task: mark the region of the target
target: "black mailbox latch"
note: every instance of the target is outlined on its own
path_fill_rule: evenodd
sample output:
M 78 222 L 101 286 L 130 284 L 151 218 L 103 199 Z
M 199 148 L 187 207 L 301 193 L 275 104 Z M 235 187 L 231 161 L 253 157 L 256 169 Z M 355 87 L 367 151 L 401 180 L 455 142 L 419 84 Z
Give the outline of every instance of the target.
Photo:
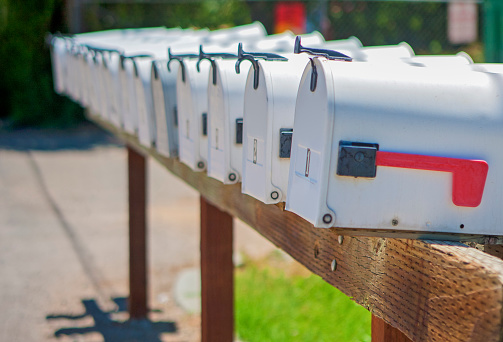
M 207 136 L 207 113 L 202 113 L 202 132 L 203 136 Z
M 293 129 L 291 128 L 280 128 L 280 144 L 279 157 L 282 158 L 290 158 L 291 154 L 291 150 L 293 133 Z
M 243 142 L 243 118 L 240 118 L 236 119 L 236 144 L 242 144 Z
M 376 153 L 379 147 L 378 144 L 341 141 L 339 144 L 339 154 L 337 168 L 337 175 L 342 176 L 362 177 L 373 178 L 376 176 Z

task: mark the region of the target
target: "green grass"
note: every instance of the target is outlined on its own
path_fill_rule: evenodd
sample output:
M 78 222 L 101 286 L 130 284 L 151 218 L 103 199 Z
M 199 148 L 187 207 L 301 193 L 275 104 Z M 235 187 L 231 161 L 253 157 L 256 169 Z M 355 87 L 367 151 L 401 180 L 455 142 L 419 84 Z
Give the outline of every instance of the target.
M 313 275 L 291 274 L 283 268 L 251 264 L 236 271 L 236 329 L 238 338 L 245 342 L 266 342 L 297 341 L 308 342 L 312 341 L 321 342 L 325 341 L 350 342 L 371 341 L 370 332 L 371 315 L 367 310 L 351 301 L 349 297 L 325 282 L 320 277 Z

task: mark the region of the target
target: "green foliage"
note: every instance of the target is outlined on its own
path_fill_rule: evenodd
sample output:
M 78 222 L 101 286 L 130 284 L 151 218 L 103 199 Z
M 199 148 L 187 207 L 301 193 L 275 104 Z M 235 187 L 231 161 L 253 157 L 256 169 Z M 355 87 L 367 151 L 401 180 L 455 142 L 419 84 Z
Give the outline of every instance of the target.
M 23 1 L 9 0 L 0 0 L 0 17 L 2 21 L 0 25 L 0 59 L 2 66 L 0 70 L 0 102 L 2 106 L 0 117 L 8 117 L 13 125 L 64 126 L 70 125 L 82 118 L 82 110 L 68 100 L 54 94 L 52 87 L 52 77 L 50 67 L 49 51 L 44 45 L 44 36 L 51 28 L 52 19 L 56 9 L 62 5 L 61 1 L 53 0 L 27 0 Z
M 210 0 L 205 0 L 194 2 L 192 1 L 166 4 L 114 4 L 88 5 L 83 8 L 86 25 L 86 30 L 94 31 L 95 30 L 130 27 L 145 27 L 159 26 L 174 27 L 179 26 L 183 28 L 194 27 L 206 27 L 213 29 L 224 27 L 229 27 L 246 24 L 251 22 L 250 14 L 247 6 L 245 2 L 238 0 L 224 0 L 220 1 Z
M 315 275 L 307 276 L 298 275 L 288 276 L 277 268 L 263 268 L 253 265 L 236 271 L 236 322 L 238 338 L 247 342 L 288 342 L 292 341 L 317 342 L 329 341 L 348 342 L 357 342 L 370 341 L 370 325 L 371 315 L 367 310 L 351 301 L 348 297 Z
M 52 87 L 52 76 L 49 52 L 44 40 L 46 32 L 68 32 L 63 25 L 63 0 L 0 0 L 0 87 L 0 102 L 2 106 L 0 118 L 7 118 L 15 126 L 54 126 L 61 127 L 72 125 L 83 119 L 83 112 L 81 108 L 66 98 L 55 94 Z M 87 4 L 82 6 L 83 30 L 90 31 L 116 28 L 157 26 L 206 27 L 215 28 L 250 23 L 250 16 L 245 3 L 237 0 L 213 1 L 206 0 L 201 2 L 186 2 L 166 4 Z

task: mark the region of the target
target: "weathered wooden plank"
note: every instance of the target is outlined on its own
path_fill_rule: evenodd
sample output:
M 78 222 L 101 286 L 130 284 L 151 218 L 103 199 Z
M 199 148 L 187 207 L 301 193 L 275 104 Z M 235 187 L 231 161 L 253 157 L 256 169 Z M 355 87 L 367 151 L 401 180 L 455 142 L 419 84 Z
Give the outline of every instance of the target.
M 132 148 L 128 146 L 127 150 L 128 154 L 128 176 L 129 206 L 129 292 L 130 291 L 128 304 L 129 308 L 130 319 L 145 319 L 148 313 L 147 304 L 147 257 L 146 234 L 146 162 L 145 157 Z
M 151 149 L 144 149 L 170 171 L 196 189 L 211 203 L 248 224 L 269 240 L 295 258 L 299 262 L 392 326 L 397 328 L 413 341 L 500 341 L 502 335 L 503 261 L 478 250 L 456 242 L 367 237 L 339 237 L 348 231 L 332 229 L 318 229 L 296 215 L 285 211 L 281 205 L 266 205 L 240 192 L 240 184 L 225 186 L 201 173 L 192 172 L 189 168 L 174 159 L 164 158 Z M 124 134 L 103 123 L 101 124 L 130 143 L 138 145 L 136 138 Z
M 372 317 L 371 326 L 372 342 L 412 342 L 409 338 L 399 330 L 393 327 L 387 323 L 383 320 L 373 315 Z
M 233 221 L 232 216 L 216 207 L 207 201 L 201 196 L 200 200 L 201 212 L 201 318 L 201 333 L 203 342 L 233 342 L 234 317 L 233 296 L 234 291 L 233 270 Z

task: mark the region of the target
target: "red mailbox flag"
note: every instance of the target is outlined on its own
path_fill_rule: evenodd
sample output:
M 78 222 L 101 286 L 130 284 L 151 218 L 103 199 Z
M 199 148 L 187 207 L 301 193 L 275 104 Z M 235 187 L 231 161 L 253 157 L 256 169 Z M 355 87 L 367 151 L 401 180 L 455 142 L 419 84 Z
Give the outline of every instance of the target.
M 275 9 L 275 25 L 274 29 L 275 33 L 281 33 L 288 30 L 292 31 L 295 34 L 301 34 L 305 33 L 306 29 L 306 14 L 305 7 L 304 3 L 298 2 L 277 2 Z
M 377 151 L 376 158 L 376 166 L 382 166 L 415 169 L 434 171 L 451 172 L 453 175 L 452 199 L 454 204 L 458 206 L 472 207 L 476 207 L 481 203 L 488 171 L 488 163 L 482 160 L 471 160 L 452 158 L 419 155 L 400 153 Z

